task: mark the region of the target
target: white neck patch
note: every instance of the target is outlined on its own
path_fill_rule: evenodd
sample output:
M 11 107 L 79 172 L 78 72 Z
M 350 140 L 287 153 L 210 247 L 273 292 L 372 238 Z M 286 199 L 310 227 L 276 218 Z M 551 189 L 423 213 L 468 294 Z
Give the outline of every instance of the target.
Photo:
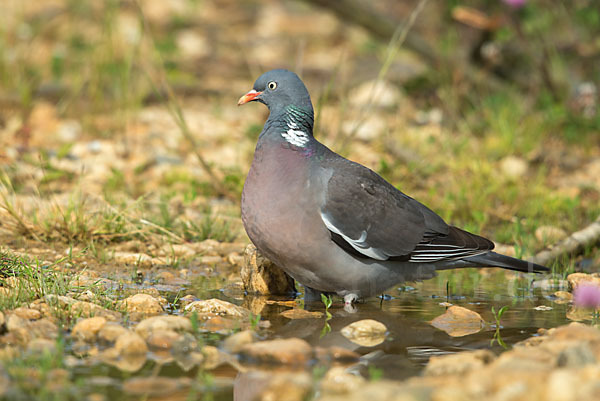
M 301 130 L 295 122 L 289 121 L 287 125 L 289 129 L 285 132 L 281 133 L 282 137 L 289 143 L 296 146 L 300 147 L 304 147 L 309 140 L 308 134 Z

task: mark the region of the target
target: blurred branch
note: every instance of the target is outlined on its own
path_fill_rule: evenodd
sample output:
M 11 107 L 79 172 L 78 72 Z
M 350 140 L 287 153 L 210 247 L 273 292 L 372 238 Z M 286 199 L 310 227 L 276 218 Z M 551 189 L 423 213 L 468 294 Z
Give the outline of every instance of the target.
M 575 255 L 584 251 L 586 247 L 593 246 L 599 242 L 600 242 L 600 215 L 596 220 L 582 230 L 575 232 L 568 237 L 560 241 L 549 248 L 540 252 L 531 259 L 532 262 L 544 265 L 558 258 L 563 255 Z
M 385 15 L 379 13 L 370 7 L 369 2 L 363 2 L 356 0 L 302 0 L 305 2 L 325 8 L 333 12 L 344 20 L 363 27 L 378 39 L 386 41 L 392 37 L 401 23 Z M 435 65 L 439 62 L 438 58 L 435 52 L 423 38 L 417 33 L 412 31 L 407 33 L 405 40 L 405 46 L 419 55 L 429 63 Z

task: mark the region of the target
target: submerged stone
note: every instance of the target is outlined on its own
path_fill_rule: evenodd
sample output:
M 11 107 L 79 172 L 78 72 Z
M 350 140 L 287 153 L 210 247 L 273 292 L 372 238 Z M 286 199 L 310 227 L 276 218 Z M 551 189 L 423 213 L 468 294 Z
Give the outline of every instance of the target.
M 304 340 L 297 338 L 291 338 L 287 339 L 280 339 L 257 342 L 245 345 L 241 348 L 240 353 L 243 360 L 251 362 L 269 364 L 304 365 L 308 363 L 313 357 L 313 351 L 310 345 Z
M 227 315 L 235 317 L 246 318 L 250 316 L 250 311 L 245 308 L 239 306 L 223 300 L 212 298 L 214 299 L 202 300 L 193 302 L 187 305 L 185 309 L 187 313 L 194 311 L 201 313 L 212 313 L 218 315 Z
M 485 326 L 485 322 L 479 314 L 475 312 L 456 305 L 448 308 L 444 314 L 439 316 L 432 320 L 431 325 L 446 332 L 449 335 L 453 337 L 460 337 L 479 332 Z
M 383 323 L 370 319 L 365 319 L 350 324 L 341 329 L 341 334 L 353 343 L 363 346 L 372 347 L 381 344 L 385 339 L 387 332 L 387 328 Z

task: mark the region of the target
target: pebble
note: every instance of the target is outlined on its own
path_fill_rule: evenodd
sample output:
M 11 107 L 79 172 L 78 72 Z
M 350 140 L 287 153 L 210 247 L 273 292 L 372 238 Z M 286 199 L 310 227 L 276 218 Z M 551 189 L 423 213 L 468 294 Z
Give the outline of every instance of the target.
M 122 388 L 125 393 L 135 396 L 145 398 L 169 397 L 184 389 L 188 388 L 191 384 L 191 379 L 187 378 L 173 378 L 161 376 L 153 376 L 149 377 L 136 377 L 128 379 L 123 382 Z
M 131 315 L 135 316 L 134 320 L 138 320 L 140 317 L 156 315 L 164 313 L 164 309 L 162 305 L 166 304 L 166 300 L 157 298 L 147 294 L 140 293 L 129 297 L 121 301 L 117 304 L 117 307 L 126 310 Z
M 218 315 L 226 315 L 235 317 L 246 318 L 250 317 L 250 311 L 247 309 L 223 300 L 213 298 L 214 299 L 196 301 L 189 304 L 185 307 L 186 312 L 190 314 L 193 310 L 199 313 L 210 313 Z
M 137 355 L 146 354 L 148 350 L 146 343 L 142 337 L 138 334 L 134 332 L 128 331 L 121 335 L 116 339 L 114 347 L 120 355 Z
M 528 163 L 523 159 L 519 157 L 510 155 L 504 158 L 500 161 L 500 168 L 504 175 L 509 178 L 516 179 L 522 177 L 527 171 L 528 167 Z
M 96 340 L 98 333 L 107 322 L 106 318 L 99 316 L 98 317 L 86 318 L 81 320 L 76 323 L 72 330 L 72 336 L 79 340 L 87 342 L 91 342 Z
M 115 322 L 106 322 L 100 329 L 97 334 L 98 340 L 104 342 L 110 343 L 114 343 L 118 337 L 127 332 L 128 332 L 128 329 Z
M 297 319 L 309 319 L 320 318 L 324 316 L 323 312 L 315 311 L 309 311 L 302 309 L 295 308 L 293 309 L 289 309 L 282 312 L 279 314 L 282 316 L 292 320 Z
M 571 288 L 574 289 L 579 285 L 583 283 L 586 284 L 600 286 L 600 274 L 596 273 L 592 274 L 582 273 L 572 273 L 567 276 L 567 280 Z
M 350 324 L 341 329 L 341 334 L 353 343 L 363 346 L 372 347 L 381 344 L 385 339 L 387 332 L 387 328 L 383 323 L 370 319 L 364 319 Z
M 188 318 L 182 316 L 170 315 L 163 315 L 161 316 L 157 316 L 144 319 L 135 327 L 135 332 L 142 336 L 144 338 L 148 338 L 155 330 L 171 330 L 179 332 L 191 332 L 193 329 L 191 322 Z
M 370 104 L 376 107 L 388 108 L 393 107 L 399 104 L 403 97 L 402 92 L 394 85 L 389 82 L 382 80 L 371 80 L 363 83 L 353 89 L 350 99 L 350 104 L 356 107 L 363 107 Z
M 168 329 L 166 330 L 162 329 L 153 331 L 147 339 L 147 342 L 150 347 L 156 349 L 171 349 L 175 343 L 183 338 L 183 335 L 173 330 Z
M 349 373 L 344 367 L 334 367 L 328 370 L 321 383 L 321 390 L 327 393 L 340 394 L 347 394 L 356 391 L 364 385 L 366 381 L 362 376 Z
M 243 347 L 256 341 L 258 336 L 254 331 L 250 330 L 245 330 L 234 334 L 226 338 L 223 344 L 223 348 L 228 352 L 233 353 L 237 353 L 241 351 Z
M 254 245 L 250 244 L 246 248 L 244 252 L 244 263 L 241 269 L 240 274 L 246 292 L 251 294 L 272 295 L 283 295 L 295 292 L 294 280 L 276 265 L 260 254 Z
M 484 327 L 485 323 L 481 316 L 475 312 L 456 305 L 448 308 L 444 314 L 439 316 L 432 320 L 431 325 L 446 332 L 449 335 L 453 337 L 460 337 L 479 332 Z
M 297 338 L 291 338 L 287 339 L 280 339 L 256 342 L 243 346 L 240 351 L 241 356 L 243 360 L 257 363 L 270 364 L 297 365 L 306 365 L 313 357 L 313 351 L 310 345 L 304 340 Z
M 535 234 L 536 239 L 540 242 L 546 244 L 553 244 L 565 238 L 566 238 L 567 234 L 564 230 L 558 227 L 552 226 L 541 226 L 536 229 Z
M 490 350 L 478 350 L 477 351 L 461 352 L 440 356 L 432 356 L 429 361 L 424 371 L 424 375 L 429 376 L 440 376 L 456 374 L 460 375 L 476 369 L 479 369 L 493 361 L 496 357 Z

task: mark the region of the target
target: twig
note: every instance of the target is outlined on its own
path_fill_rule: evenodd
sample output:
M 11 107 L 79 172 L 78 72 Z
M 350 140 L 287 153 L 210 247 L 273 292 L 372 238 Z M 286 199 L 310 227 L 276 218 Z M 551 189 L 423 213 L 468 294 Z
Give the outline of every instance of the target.
M 398 22 L 391 18 L 382 15 L 370 7 L 369 2 L 364 2 L 356 0 L 304 0 L 304 1 L 330 10 L 339 16 L 345 21 L 349 21 L 364 28 L 378 38 L 383 40 L 387 40 L 394 35 L 397 30 Z M 406 37 L 406 47 L 418 54 L 431 64 L 437 64 L 438 58 L 435 52 L 423 38 L 414 32 L 407 32 Z
M 217 174 L 210 164 L 207 162 L 199 151 L 199 146 L 195 138 L 192 134 L 186 121 L 181 107 L 170 85 L 167 80 L 163 69 L 156 69 L 155 74 L 152 73 L 147 63 L 145 62 L 144 69 L 157 95 L 160 95 L 160 87 L 166 94 L 166 102 L 169 112 L 178 126 L 182 135 L 189 143 L 196 157 L 204 170 L 208 175 L 216 191 L 222 196 L 226 197 L 235 202 L 240 199 L 227 189 L 223 183 L 223 181 Z M 155 43 L 143 11 L 138 1 L 134 1 L 143 27 L 143 32 L 150 40 L 153 52 L 159 60 L 159 64 L 163 67 L 164 63 L 160 54 L 156 49 Z
M 582 252 L 588 246 L 593 246 L 600 241 L 600 215 L 596 220 L 582 230 L 575 232 L 568 237 L 560 241 L 553 245 L 548 249 L 543 250 L 530 259 L 530 261 L 543 265 L 557 259 L 561 256 L 567 254 L 573 255 Z
M 428 0 L 421 0 L 409 16 L 405 24 L 399 26 L 395 29 L 389 42 L 386 53 L 386 57 L 380 69 L 376 80 L 370 91 L 366 107 L 362 109 L 360 117 L 349 134 L 345 136 L 341 148 L 344 149 L 345 147 L 356 134 L 361 126 L 365 123 L 366 119 L 372 108 L 376 90 L 387 74 L 399 50 L 403 45 L 407 39 L 408 35 L 418 16 L 424 8 Z

